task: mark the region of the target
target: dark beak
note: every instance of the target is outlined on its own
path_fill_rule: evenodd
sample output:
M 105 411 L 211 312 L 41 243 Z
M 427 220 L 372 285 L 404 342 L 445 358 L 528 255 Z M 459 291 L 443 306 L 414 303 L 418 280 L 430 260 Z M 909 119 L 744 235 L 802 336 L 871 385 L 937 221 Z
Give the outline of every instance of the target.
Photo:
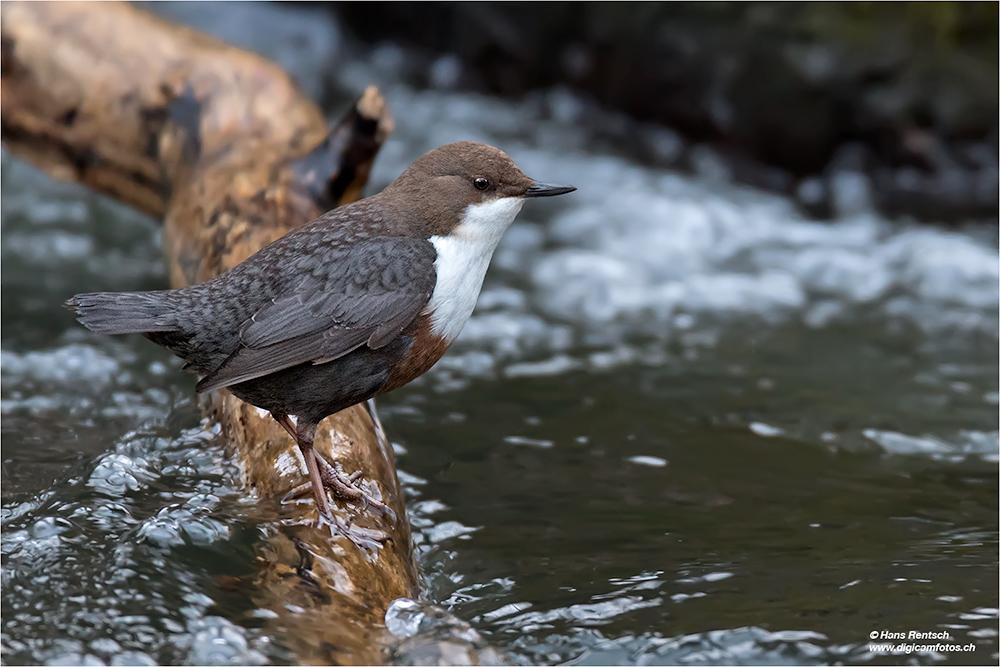
M 564 186 L 540 183 L 535 182 L 526 192 L 524 197 L 546 197 L 559 195 L 569 193 L 574 191 L 578 188 L 571 186 Z

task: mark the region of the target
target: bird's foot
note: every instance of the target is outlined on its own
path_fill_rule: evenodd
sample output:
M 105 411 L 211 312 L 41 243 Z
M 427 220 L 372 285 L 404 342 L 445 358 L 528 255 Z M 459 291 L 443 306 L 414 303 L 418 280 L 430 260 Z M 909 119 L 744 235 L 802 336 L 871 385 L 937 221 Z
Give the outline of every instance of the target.
M 361 471 L 357 471 L 349 476 L 345 475 L 313 449 L 323 486 L 337 497 L 350 502 L 360 502 L 364 509 L 372 508 L 378 515 L 388 517 L 393 524 L 396 520 L 395 512 L 385 504 L 373 497 L 358 486 L 357 482 L 362 476 Z M 296 425 L 292 423 L 287 414 L 271 412 L 272 416 L 297 443 L 299 438 Z M 313 487 L 308 483 L 294 488 L 282 498 L 282 503 L 302 496 Z M 368 401 L 372 416 L 376 424 L 380 443 L 385 447 L 388 443 L 374 407 L 374 399 Z
M 349 502 L 361 504 L 364 509 L 370 509 L 381 516 L 387 517 L 391 522 L 395 522 L 396 516 L 393 510 L 381 501 L 376 499 L 357 485 L 357 481 L 361 479 L 362 475 L 361 471 L 357 471 L 348 476 L 317 454 L 317 461 L 319 465 L 321 478 L 325 487 L 336 497 Z
M 364 509 L 371 509 L 380 516 L 384 516 L 394 523 L 396 519 L 395 512 L 385 504 L 373 497 L 358 486 L 357 482 L 362 476 L 361 471 L 357 471 L 349 476 L 345 475 L 321 456 L 317 455 L 321 478 L 324 487 L 336 497 L 346 501 L 361 504 Z M 314 489 L 310 483 L 305 483 L 294 488 L 281 499 L 283 503 L 306 495 Z

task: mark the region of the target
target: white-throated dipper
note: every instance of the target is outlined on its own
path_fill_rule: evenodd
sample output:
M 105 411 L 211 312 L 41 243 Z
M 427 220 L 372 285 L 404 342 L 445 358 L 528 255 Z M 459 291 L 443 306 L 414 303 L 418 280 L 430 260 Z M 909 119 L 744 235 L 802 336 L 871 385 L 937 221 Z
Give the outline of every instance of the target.
M 427 152 L 381 193 L 333 210 L 278 239 L 232 269 L 208 281 L 179 289 L 132 293 L 80 293 L 66 303 L 90 331 L 111 334 L 140 333 L 187 361 L 185 367 L 201 376 L 196 392 L 225 388 L 244 401 L 268 411 L 296 441 L 304 457 L 320 516 L 334 525 L 323 486 L 342 499 L 362 503 L 382 513 L 388 509 L 355 486 L 356 476 L 346 476 L 312 449 L 318 423 L 327 416 L 404 385 L 428 370 L 456 339 L 474 309 L 493 251 L 527 198 L 571 193 L 575 187 L 540 184 L 524 174 L 502 150 L 476 142 L 457 142 Z

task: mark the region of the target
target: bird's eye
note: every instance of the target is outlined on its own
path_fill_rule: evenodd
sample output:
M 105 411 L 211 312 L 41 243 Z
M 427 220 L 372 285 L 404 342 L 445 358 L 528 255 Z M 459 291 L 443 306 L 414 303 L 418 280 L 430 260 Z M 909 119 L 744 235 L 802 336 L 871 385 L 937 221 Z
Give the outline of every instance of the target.
M 485 190 L 489 186 L 489 182 L 487 178 L 483 177 L 476 177 L 473 182 L 475 187 L 480 191 Z

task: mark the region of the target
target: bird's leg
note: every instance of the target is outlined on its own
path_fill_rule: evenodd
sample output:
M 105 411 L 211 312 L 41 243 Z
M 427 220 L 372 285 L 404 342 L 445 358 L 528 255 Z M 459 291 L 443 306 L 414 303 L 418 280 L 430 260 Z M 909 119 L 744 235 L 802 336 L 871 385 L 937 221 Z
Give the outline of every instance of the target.
M 313 443 L 318 425 L 300 420 L 295 427 L 297 443 L 303 455 L 307 466 L 318 511 L 322 518 L 334 522 L 328 505 L 322 476 L 317 461 L 319 459 L 313 447 Z
M 381 543 L 391 539 L 389 535 L 379 530 L 357 528 L 351 526 L 349 521 L 329 511 L 325 488 L 326 469 L 331 465 L 317 453 L 313 446 L 317 425 L 299 420 L 298 425 L 292 423 L 287 414 L 272 413 L 272 417 L 281 425 L 298 444 L 305 460 L 311 481 L 292 490 L 281 500 L 284 502 L 312 490 L 315 498 L 319 515 L 319 525 L 329 525 L 335 533 L 342 535 L 363 550 L 371 550 L 372 542 Z M 359 470 L 348 478 L 352 483 L 362 475 Z
M 381 516 L 388 516 L 393 522 L 396 518 L 393 510 L 358 487 L 356 483 L 363 475 L 362 471 L 357 471 L 348 476 L 341 472 L 313 449 L 311 438 L 309 449 L 318 467 L 322 485 L 337 497 L 350 502 L 360 503 L 366 508 L 370 507 Z M 296 425 L 292 423 L 288 415 L 279 413 L 272 413 L 272 417 L 283 427 L 296 442 L 300 442 Z M 295 487 L 284 496 L 283 501 L 302 496 L 311 488 L 316 493 L 315 479 L 310 469 L 311 482 Z M 312 433 L 315 434 L 316 425 L 312 425 Z M 306 458 L 307 468 L 310 460 Z M 305 458 L 306 450 L 302 449 Z
M 290 418 L 287 414 L 271 412 L 271 416 L 278 424 L 282 426 L 294 441 L 298 444 L 298 438 L 296 426 L 292 423 Z

